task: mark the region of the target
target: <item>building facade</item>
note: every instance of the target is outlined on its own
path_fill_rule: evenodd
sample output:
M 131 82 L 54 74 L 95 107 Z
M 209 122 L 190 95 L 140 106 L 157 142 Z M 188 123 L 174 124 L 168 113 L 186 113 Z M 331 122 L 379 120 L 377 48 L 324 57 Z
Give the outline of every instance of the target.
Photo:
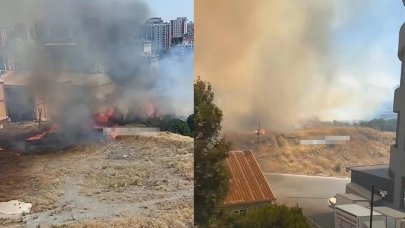
M 350 168 L 351 172 L 351 182 L 346 187 L 346 192 L 355 194 L 370 199 L 371 193 L 370 191 L 372 186 L 376 186 L 377 192 L 382 191 L 386 192 L 384 197 L 377 195 L 374 198 L 376 202 L 398 210 L 405 211 L 405 120 L 405 58 L 405 22 L 400 29 L 399 38 L 398 58 L 402 62 L 401 81 L 399 88 L 395 90 L 393 110 L 397 115 L 396 143 L 390 147 L 390 163 L 385 165 L 360 166 Z M 405 0 L 403 0 L 404 6 L 405 4 Z
M 152 54 L 153 54 L 157 55 L 164 54 L 170 49 L 171 45 L 170 27 L 170 23 L 166 23 L 160 18 L 154 17 L 147 20 L 145 27 L 145 38 L 148 40 L 152 41 Z
M 171 29 L 171 37 L 174 38 L 180 38 L 187 34 L 187 18 L 185 17 L 178 17 L 177 19 L 173 20 L 170 21 Z
M 389 175 L 394 181 L 394 189 L 393 204 L 394 208 L 405 210 L 405 166 L 405 122 L 402 120 L 405 120 L 405 90 L 404 86 L 405 74 L 405 64 L 404 60 L 405 50 L 405 22 L 401 27 L 399 36 L 399 40 L 398 57 L 402 64 L 400 87 L 395 90 L 393 111 L 398 114 L 397 118 L 397 122 L 396 143 L 391 146 L 390 157 Z M 404 6 L 405 4 L 405 0 L 403 0 Z

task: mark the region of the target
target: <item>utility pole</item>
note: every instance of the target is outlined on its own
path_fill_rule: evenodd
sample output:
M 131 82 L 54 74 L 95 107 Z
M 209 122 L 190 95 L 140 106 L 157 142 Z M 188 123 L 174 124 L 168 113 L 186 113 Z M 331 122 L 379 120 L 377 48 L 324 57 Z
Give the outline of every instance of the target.
M 42 108 L 38 107 L 40 108 L 37 108 L 38 118 L 38 126 L 40 130 L 41 127 L 42 113 Z
M 374 185 L 372 185 L 371 190 L 371 195 L 370 210 L 370 228 L 372 228 L 372 224 L 373 220 L 372 221 L 373 215 L 373 211 L 374 195 Z
M 257 151 L 259 151 L 259 144 L 260 140 L 259 142 L 260 138 L 259 139 L 260 135 L 260 120 L 258 124 L 257 137 Z

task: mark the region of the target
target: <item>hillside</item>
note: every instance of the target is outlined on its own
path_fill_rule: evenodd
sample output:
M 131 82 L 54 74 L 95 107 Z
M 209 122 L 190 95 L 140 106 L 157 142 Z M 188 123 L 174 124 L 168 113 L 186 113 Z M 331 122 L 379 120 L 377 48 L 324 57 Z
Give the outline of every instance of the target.
M 369 128 L 344 126 L 327 126 L 321 127 L 297 130 L 287 134 L 283 133 L 267 132 L 267 134 L 260 137 L 260 143 L 259 150 L 256 149 L 257 137 L 252 133 L 227 133 L 224 137 L 233 142 L 234 150 L 243 150 L 252 149 L 264 172 L 269 172 L 299 174 L 331 176 L 348 176 L 350 172 L 346 172 L 346 167 L 359 165 L 388 163 L 390 146 L 395 142 L 395 132 L 383 132 Z M 324 136 L 350 136 L 351 140 L 344 144 L 334 145 L 299 145 L 299 139 L 320 139 Z

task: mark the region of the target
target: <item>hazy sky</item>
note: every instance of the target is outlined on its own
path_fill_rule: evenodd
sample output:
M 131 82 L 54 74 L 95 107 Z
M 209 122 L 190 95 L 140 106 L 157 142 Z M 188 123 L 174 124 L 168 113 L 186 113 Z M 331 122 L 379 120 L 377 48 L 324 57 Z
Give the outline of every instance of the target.
M 380 93 L 382 102 L 381 109 L 387 109 L 392 110 L 394 87 L 399 85 L 401 65 L 397 55 L 399 32 L 400 26 L 405 22 L 404 6 L 401 0 L 375 0 L 369 1 L 357 0 L 359 3 L 358 7 L 353 7 L 353 12 L 349 12 L 342 10 L 338 11 L 340 15 L 338 15 L 334 31 L 334 51 L 337 57 L 339 66 L 340 82 L 335 82 L 343 84 L 354 89 L 358 89 L 358 93 L 369 94 L 376 93 Z M 339 113 L 346 117 L 353 109 L 349 108 L 337 111 L 337 115 Z M 346 0 L 341 4 L 350 4 L 354 1 Z M 369 118 L 376 114 L 371 112 Z
M 307 117 L 316 116 L 324 120 L 364 120 L 379 116 L 381 111 L 392 111 L 394 89 L 399 83 L 401 67 L 397 54 L 399 31 L 405 20 L 405 8 L 401 0 L 293 0 L 277 1 L 273 0 L 257 1 L 235 0 L 195 0 L 196 28 L 199 34 L 196 38 L 195 67 L 195 74 L 212 83 L 218 104 L 224 111 L 224 127 L 250 128 L 260 118 L 264 124 L 283 130 Z
M 146 2 L 148 3 L 150 7 L 152 12 L 152 16 L 154 16 L 161 17 L 163 20 L 168 22 L 170 19 L 174 19 L 178 17 L 187 17 L 190 21 L 194 21 L 194 0 L 169 0 L 171 1 L 163 0 L 147 0 Z

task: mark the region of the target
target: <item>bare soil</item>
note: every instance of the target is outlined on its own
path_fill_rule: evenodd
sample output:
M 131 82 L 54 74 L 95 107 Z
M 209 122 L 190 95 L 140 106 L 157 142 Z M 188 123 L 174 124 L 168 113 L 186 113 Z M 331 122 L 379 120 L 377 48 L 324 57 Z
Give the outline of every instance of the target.
M 234 149 L 239 150 L 252 150 L 261 166 L 263 172 L 268 172 L 311 175 L 345 177 L 351 174 L 346 171 L 346 167 L 359 165 L 382 164 L 389 162 L 389 156 L 390 146 L 395 143 L 395 132 L 383 132 L 368 128 L 344 126 L 328 126 L 306 129 L 302 129 L 289 133 L 280 133 L 270 132 L 260 137 L 259 149 L 257 151 L 257 136 L 252 133 L 229 133 L 224 136 L 233 142 Z M 350 136 L 351 140 L 344 144 L 332 145 L 299 145 L 299 139 L 320 139 L 325 136 Z
M 31 213 L 18 218 L 0 219 L 0 226 L 9 227 L 193 227 L 193 139 L 175 134 L 162 132 L 157 136 L 136 136 L 123 139 L 74 148 L 63 151 L 59 151 L 21 155 L 7 150 L 0 151 L 0 201 L 7 201 L 15 199 L 34 204 Z

